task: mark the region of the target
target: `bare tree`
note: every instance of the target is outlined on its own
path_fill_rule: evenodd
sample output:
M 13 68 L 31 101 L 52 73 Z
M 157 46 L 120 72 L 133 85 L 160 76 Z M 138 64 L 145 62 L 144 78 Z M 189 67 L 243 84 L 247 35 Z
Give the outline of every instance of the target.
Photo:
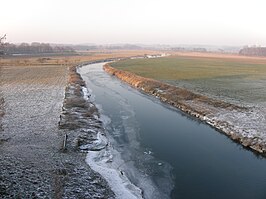
M 0 36 L 0 56 L 3 55 L 4 55 L 4 43 L 5 45 L 4 41 L 6 40 L 6 33 L 4 36 Z
M 4 41 L 6 40 L 6 33 L 4 36 L 0 36 L 0 44 L 1 46 L 4 45 Z

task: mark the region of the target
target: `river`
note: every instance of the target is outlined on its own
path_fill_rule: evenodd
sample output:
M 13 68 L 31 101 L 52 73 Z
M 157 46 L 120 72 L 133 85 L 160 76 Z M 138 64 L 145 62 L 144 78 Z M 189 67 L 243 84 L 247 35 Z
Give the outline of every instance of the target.
M 85 66 L 79 69 L 81 75 L 94 98 L 94 103 L 97 104 L 101 114 L 105 121 L 105 126 L 109 143 L 117 154 L 119 165 L 115 168 L 120 171 L 122 175 L 126 175 L 132 183 L 143 190 L 144 198 L 157 198 L 206 199 L 243 198 L 266 199 L 266 160 L 255 155 L 241 146 L 233 142 L 228 138 L 202 122 L 183 113 L 178 110 L 160 102 L 158 99 L 144 94 L 134 89 L 112 76 L 104 72 L 102 68 L 104 63 L 98 63 Z

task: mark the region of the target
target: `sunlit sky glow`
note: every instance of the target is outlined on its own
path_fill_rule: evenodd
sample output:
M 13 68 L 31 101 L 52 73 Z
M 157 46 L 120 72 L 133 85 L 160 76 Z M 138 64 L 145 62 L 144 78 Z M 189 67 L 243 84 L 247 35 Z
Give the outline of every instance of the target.
M 259 45 L 266 46 L 266 0 L 169 0 L 7 0 L 1 2 L 0 23 L 0 35 L 7 34 L 8 43 L 31 42 L 36 41 L 54 43 L 94 43 L 99 44 L 122 43 L 163 44 L 193 44 L 216 45 Z

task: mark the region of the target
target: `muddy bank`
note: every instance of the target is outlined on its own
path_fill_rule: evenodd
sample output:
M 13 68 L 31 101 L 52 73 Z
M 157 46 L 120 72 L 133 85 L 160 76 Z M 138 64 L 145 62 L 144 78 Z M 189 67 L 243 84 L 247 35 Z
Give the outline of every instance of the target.
M 190 91 L 151 79 L 141 77 L 129 72 L 118 70 L 107 64 L 104 66 L 104 70 L 109 73 L 126 82 L 136 88 L 146 93 L 154 96 L 158 98 L 163 102 L 167 103 L 205 122 L 216 129 L 225 134 L 229 137 L 236 142 L 241 143 L 245 147 L 261 154 L 265 155 L 266 149 L 266 140 L 262 132 L 258 133 L 248 129 L 249 128 L 242 128 L 241 123 L 237 126 L 234 120 L 241 120 L 244 114 L 246 120 L 248 118 L 247 116 L 252 114 L 252 111 L 247 108 L 228 103 L 221 101 L 209 98 L 200 94 L 196 94 Z

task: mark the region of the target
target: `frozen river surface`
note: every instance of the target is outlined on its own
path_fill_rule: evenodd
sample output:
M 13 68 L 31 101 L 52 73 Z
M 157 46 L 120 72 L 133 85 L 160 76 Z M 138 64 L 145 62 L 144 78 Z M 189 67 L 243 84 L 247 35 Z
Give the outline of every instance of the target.
M 127 184 L 124 186 L 130 191 L 135 192 L 136 199 L 138 197 L 138 186 L 142 191 L 144 198 L 181 198 L 187 199 L 192 198 L 203 199 L 214 198 L 218 199 L 229 198 L 247 198 L 262 199 L 266 198 L 266 160 L 256 156 L 251 152 L 244 149 L 239 145 L 233 142 L 228 138 L 206 125 L 175 109 L 163 104 L 154 98 L 143 94 L 130 87 L 114 77 L 104 72 L 102 68 L 103 62 L 82 67 L 79 71 L 95 99 L 94 103 L 98 105 L 105 125 L 109 148 L 108 157 L 112 157 L 112 166 L 109 171 L 102 169 L 104 177 L 109 177 L 109 182 L 114 179 L 113 189 L 119 189 L 119 185 L 114 183 L 124 183 L 123 178 L 126 176 L 135 186 Z M 121 179 L 115 181 L 116 177 L 111 177 L 114 170 L 120 173 Z M 96 158 L 95 151 L 88 155 Z

